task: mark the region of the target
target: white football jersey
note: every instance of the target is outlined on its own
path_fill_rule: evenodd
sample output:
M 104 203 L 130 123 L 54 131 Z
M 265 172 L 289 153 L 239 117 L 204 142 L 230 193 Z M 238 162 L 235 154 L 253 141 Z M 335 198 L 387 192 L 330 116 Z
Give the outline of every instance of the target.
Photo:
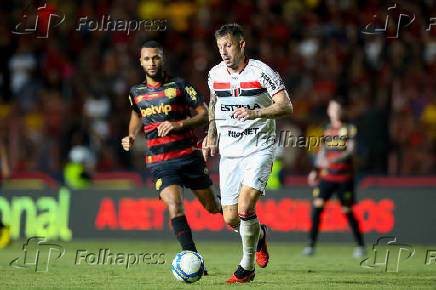
M 238 107 L 244 107 L 252 110 L 267 107 L 273 104 L 272 96 L 285 89 L 284 85 L 278 73 L 274 71 L 266 64 L 258 60 L 249 59 L 241 72 L 237 73 L 230 73 L 224 61 L 213 67 L 209 72 L 208 84 L 211 92 L 215 94 L 217 98 L 215 109 L 215 118 L 217 130 L 219 137 L 219 148 L 221 156 L 236 157 L 246 156 L 254 152 L 275 147 L 275 119 L 257 118 L 253 120 L 239 121 L 231 117 L 231 113 Z

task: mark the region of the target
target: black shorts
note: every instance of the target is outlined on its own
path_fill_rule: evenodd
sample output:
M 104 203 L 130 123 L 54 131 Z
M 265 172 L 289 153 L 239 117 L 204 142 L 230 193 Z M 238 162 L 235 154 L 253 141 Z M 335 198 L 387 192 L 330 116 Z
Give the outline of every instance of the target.
M 342 182 L 334 182 L 328 181 L 321 179 L 319 182 L 318 186 L 314 188 L 313 193 L 313 198 L 320 198 L 324 200 L 324 201 L 328 201 L 335 192 L 343 207 L 351 207 L 355 203 L 354 196 L 354 183 L 352 179 L 348 181 Z
M 189 158 L 175 162 L 164 162 L 151 168 L 152 175 L 155 188 L 159 193 L 166 187 L 172 185 L 180 185 L 194 190 L 201 189 L 205 189 L 211 186 L 212 182 L 209 176 L 207 167 L 201 155 L 195 155 Z

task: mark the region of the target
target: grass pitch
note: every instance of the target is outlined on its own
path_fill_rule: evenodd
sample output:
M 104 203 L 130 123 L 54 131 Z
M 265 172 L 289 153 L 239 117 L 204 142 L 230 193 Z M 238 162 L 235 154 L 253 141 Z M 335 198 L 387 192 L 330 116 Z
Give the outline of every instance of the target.
M 171 261 L 179 249 L 177 241 L 154 242 L 146 241 L 92 241 L 58 242 L 65 248 L 65 255 L 60 259 L 49 263 L 47 272 L 35 272 L 34 265 L 22 270 L 8 265 L 16 257 L 23 257 L 22 242 L 16 242 L 7 248 L 0 250 L 0 289 L 165 289 L 223 289 L 227 288 L 250 289 L 406 289 L 436 289 L 436 262 L 425 265 L 426 251 L 435 247 L 415 247 L 416 252 L 412 258 L 401 262 L 398 272 L 384 272 L 383 267 L 372 269 L 360 267 L 360 260 L 351 259 L 353 245 L 320 244 L 314 257 L 302 257 L 300 253 L 305 245 L 286 243 L 269 242 L 270 263 L 266 269 L 257 268 L 255 280 L 249 284 L 227 285 L 222 283 L 229 278 L 241 259 L 241 244 L 236 242 L 215 242 L 197 241 L 200 253 L 204 258 L 210 274 L 192 285 L 176 281 L 170 270 Z M 106 247 L 113 253 L 164 253 L 165 264 L 135 264 L 126 269 L 126 265 L 90 265 L 83 262 L 79 265 L 75 265 L 77 250 L 84 249 L 95 254 Z

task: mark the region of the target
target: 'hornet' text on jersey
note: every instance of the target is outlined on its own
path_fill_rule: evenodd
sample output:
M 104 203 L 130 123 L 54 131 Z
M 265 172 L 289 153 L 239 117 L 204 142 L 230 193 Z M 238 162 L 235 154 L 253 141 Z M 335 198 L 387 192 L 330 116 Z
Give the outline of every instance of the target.
M 275 146 L 275 120 L 271 119 L 259 118 L 239 122 L 231 117 L 231 113 L 237 108 L 242 107 L 252 110 L 259 109 L 270 106 L 273 102 L 272 97 L 283 90 L 286 90 L 278 73 L 272 70 L 269 66 L 258 60 L 246 60 L 245 66 L 241 72 L 237 73 L 229 73 L 224 61 L 210 69 L 208 83 L 211 93 L 215 94 L 217 98 L 215 109 L 215 118 L 217 130 L 219 137 L 219 148 L 221 156 L 235 157 L 246 156 L 254 152 Z
M 164 161 L 178 161 L 196 156 L 201 158 L 201 153 L 196 149 L 197 143 L 196 137 L 191 129 L 185 129 L 174 132 L 170 132 L 167 136 L 159 137 L 157 128 L 162 122 L 169 121 L 179 121 L 191 117 L 190 108 L 195 108 L 204 102 L 203 96 L 190 84 L 181 78 L 175 77 L 169 79 L 167 75 L 164 82 L 155 87 L 148 86 L 145 82 L 131 88 L 129 96 L 132 109 L 141 115 L 146 139 L 147 139 L 146 160 L 147 167 L 152 167 Z

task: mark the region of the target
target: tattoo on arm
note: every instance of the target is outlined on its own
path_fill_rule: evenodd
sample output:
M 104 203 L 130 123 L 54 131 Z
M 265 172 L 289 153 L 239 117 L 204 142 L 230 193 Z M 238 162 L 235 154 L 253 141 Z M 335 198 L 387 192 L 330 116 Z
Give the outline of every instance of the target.
M 268 107 L 257 110 L 256 111 L 256 117 L 261 118 L 267 118 L 271 119 L 280 118 L 291 114 L 292 112 L 292 106 L 288 98 L 285 94 L 285 92 L 282 92 L 283 96 L 279 96 L 272 105 L 268 106 Z
M 215 107 L 217 99 L 215 94 L 211 92 L 210 96 L 209 111 L 209 124 L 208 135 L 211 137 L 215 137 L 217 136 L 217 132 L 215 120 Z

